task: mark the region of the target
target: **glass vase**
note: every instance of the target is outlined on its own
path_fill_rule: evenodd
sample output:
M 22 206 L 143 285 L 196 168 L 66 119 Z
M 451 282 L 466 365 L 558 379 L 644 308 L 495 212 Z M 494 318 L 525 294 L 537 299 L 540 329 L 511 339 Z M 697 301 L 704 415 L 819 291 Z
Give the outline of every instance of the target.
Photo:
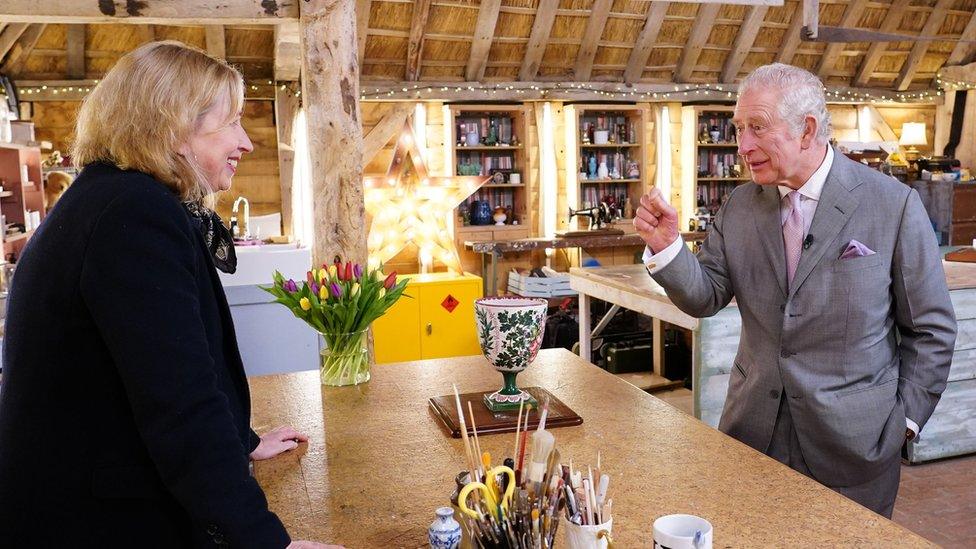
M 355 385 L 369 381 L 370 377 L 370 362 L 368 353 L 367 336 L 368 329 L 356 332 L 338 334 L 320 333 L 324 343 L 320 351 L 320 377 L 322 385 L 335 386 L 344 386 Z

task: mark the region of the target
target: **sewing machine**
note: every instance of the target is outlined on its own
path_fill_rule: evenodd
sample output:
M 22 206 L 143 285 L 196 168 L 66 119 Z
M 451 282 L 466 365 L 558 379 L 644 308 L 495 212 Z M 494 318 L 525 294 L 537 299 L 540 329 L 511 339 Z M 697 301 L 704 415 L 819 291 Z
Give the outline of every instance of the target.
M 583 217 L 589 219 L 588 226 L 588 230 L 557 232 L 558 236 L 584 236 L 597 234 L 610 235 L 616 235 L 623 234 L 623 230 L 603 227 L 603 225 L 611 223 L 613 219 L 609 205 L 605 202 L 601 202 L 598 206 L 577 210 L 569 207 L 569 220 L 571 223 L 574 217 Z

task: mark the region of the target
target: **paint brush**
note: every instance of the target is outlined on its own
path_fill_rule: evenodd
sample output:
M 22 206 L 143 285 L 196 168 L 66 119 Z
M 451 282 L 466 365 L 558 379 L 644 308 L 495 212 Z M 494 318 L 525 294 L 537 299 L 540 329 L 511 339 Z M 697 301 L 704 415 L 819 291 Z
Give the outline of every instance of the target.
M 465 449 L 468 465 L 473 477 L 475 478 L 477 469 L 468 438 L 467 430 L 458 390 L 455 383 L 453 386 L 459 420 L 461 433 Z

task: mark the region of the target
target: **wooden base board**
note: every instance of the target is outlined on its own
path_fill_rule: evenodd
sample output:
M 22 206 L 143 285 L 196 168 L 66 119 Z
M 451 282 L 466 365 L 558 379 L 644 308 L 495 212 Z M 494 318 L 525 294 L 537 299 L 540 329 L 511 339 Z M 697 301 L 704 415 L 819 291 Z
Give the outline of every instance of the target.
M 460 395 L 461 405 L 465 414 L 466 427 L 469 435 L 473 436 L 474 430 L 467 412 L 468 402 L 470 402 L 474 415 L 474 421 L 479 436 L 516 431 L 516 426 L 518 419 L 518 409 L 493 413 L 484 405 L 483 396 L 495 391 L 467 393 Z M 546 389 L 539 387 L 521 388 L 542 403 L 549 399 L 549 410 L 546 422 L 546 429 L 579 425 L 583 423 L 583 419 Z M 460 439 L 461 431 L 454 394 L 429 398 L 430 412 L 439 419 L 451 437 Z M 529 414 L 529 430 L 538 428 L 540 410 L 532 410 Z

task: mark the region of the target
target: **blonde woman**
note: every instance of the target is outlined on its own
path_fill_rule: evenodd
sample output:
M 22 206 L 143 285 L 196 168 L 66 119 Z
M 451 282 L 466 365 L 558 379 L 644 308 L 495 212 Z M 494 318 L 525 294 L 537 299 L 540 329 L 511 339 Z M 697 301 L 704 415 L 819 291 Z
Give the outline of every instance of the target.
M 73 159 L 84 168 L 23 251 L 9 300 L 4 349 L 4 384 L 0 399 L 0 539 L 11 546 L 116 547 L 325 547 L 313 542 L 292 542 L 249 471 L 248 459 L 265 459 L 295 447 L 305 436 L 287 427 L 259 437 L 249 428 L 249 393 L 228 306 L 215 269 L 234 270 L 233 244 L 226 228 L 207 206 L 213 193 L 229 189 L 239 159 L 253 148 L 240 122 L 244 90 L 240 73 L 223 62 L 176 42 L 154 42 L 125 55 L 86 99 L 79 113 Z

